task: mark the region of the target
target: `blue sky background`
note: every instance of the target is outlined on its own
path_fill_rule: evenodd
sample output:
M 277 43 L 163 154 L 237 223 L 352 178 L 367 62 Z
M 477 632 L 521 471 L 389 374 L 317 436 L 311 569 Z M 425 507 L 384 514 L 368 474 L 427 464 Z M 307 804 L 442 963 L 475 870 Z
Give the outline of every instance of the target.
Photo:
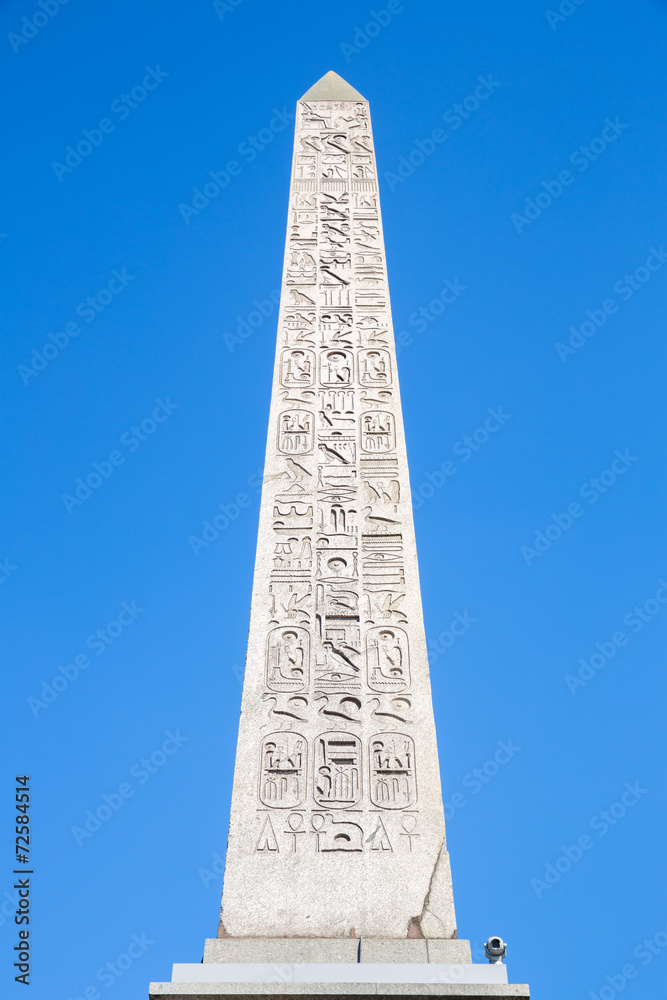
M 653 271 L 667 235 L 665 216 L 664 50 L 667 4 L 653 0 L 563 3 L 569 15 L 548 19 L 543 2 L 457 4 L 408 0 L 367 46 L 344 49 L 384 5 L 341 0 L 334 5 L 245 0 L 218 12 L 211 2 L 68 3 L 37 30 L 22 22 L 42 10 L 36 2 L 7 0 L 0 6 L 4 152 L 0 258 L 4 280 L 1 388 L 5 415 L 1 559 L 5 703 L 1 894 L 2 996 L 23 996 L 12 970 L 13 777 L 30 772 L 34 799 L 34 1000 L 76 1000 L 92 985 L 114 1000 L 147 996 L 148 981 L 170 979 L 171 963 L 199 961 L 205 937 L 216 933 L 240 696 L 259 502 L 256 481 L 265 443 L 277 311 L 236 344 L 237 327 L 280 285 L 292 141 L 291 123 L 251 159 L 238 150 L 331 68 L 371 100 L 396 332 L 406 334 L 399 365 L 413 489 L 426 496 L 415 517 L 460 936 L 479 944 L 494 932 L 508 939 L 510 981 L 529 982 L 538 1000 L 615 996 L 628 962 L 637 970 L 622 991 L 627 998 L 664 997 L 667 956 L 664 849 L 665 649 L 667 607 L 654 598 L 667 571 L 664 519 L 664 311 L 667 258 Z M 178 206 L 234 158 L 242 167 L 223 192 L 186 222 Z M 242 492 L 251 499 L 226 530 L 196 556 L 189 539 Z M 115 127 L 59 180 L 52 164 L 106 117 Z M 88 498 L 68 510 L 62 498 L 115 450 L 123 460 Z M 132 795 L 79 846 L 71 831 L 126 782 Z M 87 651 L 90 664 L 47 706 L 31 704 L 66 664 Z M 442 116 L 490 75 L 500 85 L 457 127 Z M 617 310 L 563 360 L 557 350 L 607 299 Z M 405 180 L 386 179 L 438 127 L 448 135 Z M 141 609 L 102 652 L 87 647 L 87 638 L 117 620 L 124 602 Z M 627 641 L 583 684 L 566 683 L 619 630 Z M 547 889 L 534 882 L 585 834 L 591 846 Z M 157 65 L 167 76 L 128 114 L 112 110 Z M 574 502 L 581 513 L 537 555 L 523 551 Z M 500 739 L 521 749 L 479 788 L 470 773 L 492 759 Z M 464 441 L 499 407 L 510 417 L 467 459 Z M 413 315 L 438 296 L 446 278 L 466 288 L 430 322 Z M 90 323 L 85 304 L 125 268 L 126 284 Z M 567 169 L 572 181 L 528 223 L 516 220 Z M 81 332 L 38 369 L 34 354 L 74 321 Z M 96 973 L 126 951 L 135 934 L 145 949 L 121 975 Z M 602 816 L 637 781 L 639 798 L 604 831 Z M 150 418 L 158 399 L 171 414 L 140 442 L 130 428 Z M 623 470 L 601 493 L 588 482 L 610 469 L 617 451 L 627 455 Z M 476 618 L 465 634 L 445 649 L 454 612 Z M 457 471 L 431 491 L 428 477 L 450 459 Z M 160 756 L 167 730 L 184 738 L 176 753 Z M 607 119 L 617 123 L 613 142 L 599 144 Z M 153 775 L 139 763 L 158 750 Z

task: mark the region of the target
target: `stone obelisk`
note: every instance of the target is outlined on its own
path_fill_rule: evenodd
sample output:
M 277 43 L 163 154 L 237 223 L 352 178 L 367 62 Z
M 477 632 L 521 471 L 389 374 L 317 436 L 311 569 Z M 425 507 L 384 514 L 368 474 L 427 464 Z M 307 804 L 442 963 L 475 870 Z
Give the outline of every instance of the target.
M 457 939 L 431 695 L 372 132 L 367 101 L 338 75 L 330 72 L 298 101 L 282 288 L 247 655 L 218 939 L 207 942 L 203 966 L 175 966 L 175 982 L 153 985 L 151 996 L 309 995 L 386 992 L 378 983 L 406 983 L 405 994 L 528 997 L 527 987 L 508 986 L 504 966 L 472 966 L 469 943 Z M 326 969 L 301 980 L 292 972 L 266 976 L 267 963 L 278 969 Z M 372 978 L 371 966 L 391 969 Z M 413 978 L 423 965 L 431 976 Z

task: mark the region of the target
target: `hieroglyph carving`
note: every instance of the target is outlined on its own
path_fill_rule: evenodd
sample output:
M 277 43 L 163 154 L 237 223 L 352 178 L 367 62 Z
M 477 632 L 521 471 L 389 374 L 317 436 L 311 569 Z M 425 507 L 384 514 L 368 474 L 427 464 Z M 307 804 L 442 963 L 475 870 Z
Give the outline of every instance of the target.
M 313 794 L 316 802 L 321 806 L 337 808 L 349 808 L 357 804 L 361 799 L 362 781 L 362 751 L 360 739 L 352 734 L 341 732 L 324 733 L 317 739 L 316 744 L 314 768 L 314 785 Z
M 414 742 L 410 736 L 396 733 L 382 733 L 371 739 L 369 747 L 370 781 L 370 798 L 375 805 L 390 809 L 405 809 L 414 804 L 417 797 L 417 791 L 414 756 Z
M 396 627 L 376 627 L 368 630 L 366 640 L 366 652 L 369 687 L 374 691 L 385 692 L 399 692 L 407 690 L 410 684 L 410 669 L 408 643 L 408 637 L 404 630 Z
M 411 724 L 409 623 L 401 605 L 406 595 L 399 480 L 397 472 L 392 353 L 389 347 L 385 264 L 376 194 L 376 176 L 367 109 L 363 103 L 301 101 L 299 107 L 279 343 L 278 375 L 284 402 L 293 407 L 277 413 L 276 444 L 288 465 L 274 476 L 271 580 L 264 683 L 267 718 L 281 722 L 281 731 L 262 739 L 260 798 L 265 805 L 292 809 L 306 800 L 305 787 L 312 789 L 312 802 L 324 810 L 349 808 L 366 802 L 381 808 L 406 808 L 417 800 L 413 738 L 380 732 L 367 743 L 367 766 L 362 759 L 362 740 L 352 731 L 330 732 L 306 738 L 289 731 L 314 718 L 353 730 Z M 359 850 L 358 824 L 336 830 L 326 810 L 310 818 L 318 851 Z M 305 830 L 301 813 L 292 813 L 285 830 L 296 852 L 299 833 Z M 389 835 L 378 817 L 372 850 L 392 853 Z M 307 462 L 316 455 L 316 477 Z
M 375 159 L 367 102 L 350 100 L 301 100 L 297 106 L 294 153 L 268 438 L 225 885 L 224 928 L 231 936 L 402 937 L 431 892 L 432 912 L 448 912 L 448 901 L 435 902 L 444 864 L 444 824 L 426 654 Z M 452 921 L 437 924 L 437 937 L 453 934 Z M 262 410 L 265 404 L 256 392 L 251 402 Z
M 277 732 L 266 736 L 262 742 L 260 764 L 259 798 L 265 805 L 280 808 L 294 808 L 304 801 L 306 793 L 307 753 L 307 742 L 302 736 L 289 732 Z
M 285 454 L 305 454 L 312 450 L 313 444 L 314 418 L 310 412 L 303 410 L 284 411 L 280 416 L 278 431 L 278 449 Z
M 300 627 L 275 628 L 270 631 L 267 640 L 266 665 L 266 686 L 273 691 L 301 691 L 307 689 L 309 680 L 310 638 L 308 631 Z

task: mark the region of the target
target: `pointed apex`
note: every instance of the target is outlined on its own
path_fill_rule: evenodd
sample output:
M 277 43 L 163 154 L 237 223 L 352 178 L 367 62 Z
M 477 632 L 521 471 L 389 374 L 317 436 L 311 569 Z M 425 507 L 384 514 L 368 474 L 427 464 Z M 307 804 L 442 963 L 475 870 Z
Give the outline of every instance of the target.
M 366 101 L 364 97 L 335 72 L 329 71 L 304 94 L 301 100 L 318 101 Z

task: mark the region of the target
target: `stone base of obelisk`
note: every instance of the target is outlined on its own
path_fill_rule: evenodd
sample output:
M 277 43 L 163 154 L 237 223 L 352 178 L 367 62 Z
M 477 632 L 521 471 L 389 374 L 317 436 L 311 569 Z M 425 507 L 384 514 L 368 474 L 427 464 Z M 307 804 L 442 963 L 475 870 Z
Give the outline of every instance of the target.
M 508 984 L 506 965 L 472 964 L 469 941 L 454 939 L 251 939 L 225 938 L 207 940 L 203 961 L 198 964 L 175 964 L 171 983 L 151 983 L 150 1000 L 167 997 L 173 1000 L 209 1000 L 227 997 L 280 998 L 299 997 L 304 999 L 327 996 L 365 997 L 369 996 L 416 997 L 465 997 L 469 1000 L 499 1000 L 507 997 L 530 998 L 529 986 Z

